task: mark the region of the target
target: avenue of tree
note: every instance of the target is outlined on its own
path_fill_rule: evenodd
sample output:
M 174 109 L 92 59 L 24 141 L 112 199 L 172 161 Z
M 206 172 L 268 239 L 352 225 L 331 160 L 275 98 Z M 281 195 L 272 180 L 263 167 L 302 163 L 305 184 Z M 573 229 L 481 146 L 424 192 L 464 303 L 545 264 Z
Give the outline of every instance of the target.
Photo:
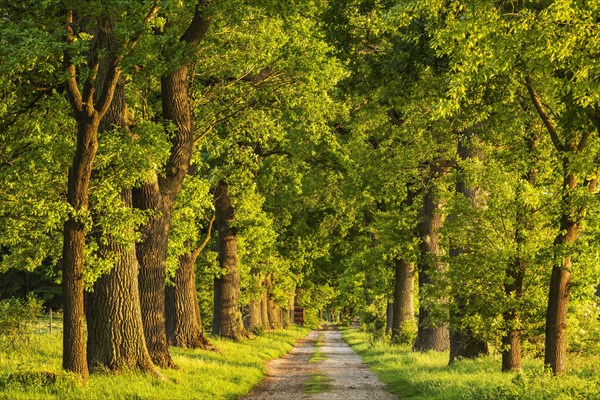
M 264 329 L 287 327 L 297 306 L 305 308 L 307 324 L 316 323 L 323 312 L 347 322 L 359 315 L 366 328 L 420 351 L 449 351 L 449 364 L 488 353 L 493 346 L 502 354 L 502 371 L 520 370 L 522 355 L 544 353 L 544 362 L 556 374 L 566 373 L 569 351 L 600 352 L 600 302 L 595 290 L 600 283 L 600 202 L 597 186 L 600 169 L 600 1 L 302 0 L 283 2 L 268 0 L 73 0 L 1 0 L 0 15 L 0 273 L 6 277 L 36 276 L 61 290 L 32 289 L 52 307 L 59 298 L 64 312 L 63 367 L 85 378 L 92 372 L 129 368 L 151 373 L 175 366 L 168 346 L 214 349 L 205 332 L 239 341 Z M 0 289 L 0 298 L 23 293 L 27 289 L 8 277 Z

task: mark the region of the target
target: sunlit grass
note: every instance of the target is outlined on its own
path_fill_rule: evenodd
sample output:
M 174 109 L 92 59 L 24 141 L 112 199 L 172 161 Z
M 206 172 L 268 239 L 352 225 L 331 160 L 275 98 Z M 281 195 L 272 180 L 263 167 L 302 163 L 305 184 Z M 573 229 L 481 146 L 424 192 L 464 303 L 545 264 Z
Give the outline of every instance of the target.
M 75 377 L 61 370 L 61 354 L 62 332 L 57 330 L 50 334 L 46 330 L 44 334 L 33 334 L 25 351 L 0 351 L 0 399 L 166 399 L 170 400 L 183 399 L 236 399 L 248 393 L 264 377 L 266 360 L 276 358 L 290 351 L 295 340 L 306 335 L 308 330 L 299 328 L 293 328 L 285 331 L 266 332 L 260 336 L 240 342 L 211 338 L 213 342 L 221 351 L 217 353 L 203 350 L 171 348 L 171 353 L 179 369 L 160 369 L 161 374 L 167 379 L 161 379 L 149 375 L 132 372 L 124 372 L 118 375 L 110 374 L 95 374 L 82 386 Z
M 519 373 L 504 373 L 500 371 L 501 359 L 499 354 L 487 356 L 476 360 L 463 360 L 448 367 L 448 353 L 414 353 L 406 346 L 396 346 L 372 340 L 369 334 L 347 329 L 344 333 L 344 338 L 389 388 L 392 393 L 396 394 L 402 399 L 521 399 L 534 400 L 549 399 L 600 399 L 600 355 L 586 357 L 571 355 L 569 360 L 570 370 L 565 376 L 556 377 L 544 370 L 542 360 L 538 359 L 525 358 L 523 371 Z

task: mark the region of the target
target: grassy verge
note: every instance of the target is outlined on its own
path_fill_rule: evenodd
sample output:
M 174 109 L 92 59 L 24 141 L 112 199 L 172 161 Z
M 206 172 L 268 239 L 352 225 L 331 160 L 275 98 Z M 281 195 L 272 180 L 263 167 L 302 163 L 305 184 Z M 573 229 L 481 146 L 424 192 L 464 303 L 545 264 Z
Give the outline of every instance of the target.
M 181 369 L 175 370 L 160 370 L 167 380 L 162 380 L 143 374 L 132 372 L 124 372 L 119 375 L 107 374 L 94 374 L 84 386 L 77 384 L 77 379 L 61 370 L 61 332 L 57 331 L 52 334 L 32 334 L 29 343 L 25 349 L 4 351 L 0 348 L 0 399 L 170 399 L 236 399 L 248 393 L 264 377 L 266 360 L 276 358 L 290 351 L 295 340 L 306 335 L 309 330 L 298 328 L 283 331 L 266 332 L 262 335 L 253 339 L 240 342 L 210 338 L 222 352 L 217 353 L 201 350 L 171 348 L 172 357 Z
M 403 399 L 500 399 L 547 400 L 564 399 L 600 399 L 600 355 L 584 357 L 573 355 L 569 359 L 570 370 L 565 376 L 555 377 L 543 369 L 542 361 L 538 359 L 525 359 L 523 371 L 519 373 L 501 373 L 500 368 L 500 355 L 491 355 L 475 360 L 463 360 L 451 366 L 447 365 L 448 353 L 413 353 L 407 346 L 396 346 L 372 340 L 371 335 L 355 330 L 345 330 L 344 338 L 388 387 L 390 391 Z

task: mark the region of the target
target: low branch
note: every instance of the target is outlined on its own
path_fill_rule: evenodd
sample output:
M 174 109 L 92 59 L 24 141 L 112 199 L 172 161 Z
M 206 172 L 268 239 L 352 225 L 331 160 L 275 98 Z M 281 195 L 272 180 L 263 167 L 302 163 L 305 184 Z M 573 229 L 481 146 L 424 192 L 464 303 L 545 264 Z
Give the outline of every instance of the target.
M 77 84 L 76 73 L 76 67 L 72 62 L 67 50 L 64 51 L 64 61 L 68 75 L 67 86 L 67 97 L 75 113 L 76 112 L 83 112 L 83 104 L 82 97 Z M 72 26 L 73 20 L 73 13 L 70 8 L 67 12 L 67 37 L 66 39 L 68 44 L 72 44 L 74 40 L 74 31 Z
M 115 62 L 109 70 L 110 77 L 107 80 L 107 84 L 105 88 L 102 92 L 98 101 L 97 107 L 98 117 L 103 118 L 110 106 L 112 102 L 117 85 L 121 75 L 121 71 Z
M 215 218 L 216 214 L 213 212 L 210 222 L 208 227 L 207 234 L 203 242 L 193 251 L 192 256 L 192 260 L 195 260 L 199 255 L 204 248 L 208 243 L 211 237 L 212 227 L 215 220 Z
M 578 153 L 579 152 L 583 151 L 583 150 L 587 144 L 591 135 L 591 131 L 586 131 L 584 132 L 583 132 L 582 136 L 577 146 Z
M 565 146 L 561 142 L 559 137 L 557 133 L 555 125 L 546 112 L 544 107 L 533 85 L 533 82 L 530 76 L 526 76 L 526 85 L 531 99 L 535 108 L 547 129 L 550 135 L 553 144 L 557 151 L 562 152 L 565 150 Z

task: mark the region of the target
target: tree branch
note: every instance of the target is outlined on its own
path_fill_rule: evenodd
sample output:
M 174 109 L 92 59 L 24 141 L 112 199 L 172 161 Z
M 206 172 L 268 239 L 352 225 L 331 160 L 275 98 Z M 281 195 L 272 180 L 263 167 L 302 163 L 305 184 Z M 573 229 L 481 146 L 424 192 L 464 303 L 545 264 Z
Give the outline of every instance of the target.
M 581 152 L 585 147 L 591 135 L 591 131 L 587 131 L 583 132 L 582 136 L 577 146 L 578 153 L 579 152 Z
M 200 42 L 205 36 L 212 20 L 212 16 L 204 16 L 201 10 L 201 5 L 205 7 L 209 6 L 209 1 L 203 0 L 198 3 L 195 9 L 193 18 L 190 24 L 180 39 L 182 41 L 189 43 L 196 44 Z
M 69 101 L 75 113 L 76 112 L 83 112 L 83 104 L 82 97 L 77 84 L 76 73 L 76 67 L 72 62 L 67 50 L 65 50 L 63 57 L 64 57 L 64 61 L 68 75 L 67 85 L 66 88 Z M 73 13 L 70 8 L 67 12 L 67 37 L 66 39 L 68 44 L 72 44 L 74 40 L 74 31 L 72 26 L 73 20 Z
M 117 59 L 109 69 L 109 76 L 107 80 L 107 84 L 105 88 L 102 92 L 98 101 L 97 107 L 98 117 L 103 118 L 109 108 L 111 103 L 121 74 L 121 70 L 117 65 Z
M 212 227 L 215 220 L 215 218 L 216 214 L 213 212 L 210 220 L 207 232 L 207 234 L 203 242 L 193 251 L 192 255 L 192 259 L 194 260 L 198 257 L 200 253 L 208 243 L 211 237 Z
M 550 135 L 553 144 L 557 151 L 562 152 L 565 150 L 565 146 L 561 142 L 556 130 L 555 124 L 552 121 L 546 112 L 538 95 L 534 88 L 532 80 L 530 76 L 526 76 L 526 85 L 531 99 L 535 108 L 547 129 Z
M 594 108 L 594 109 L 593 113 L 589 114 L 588 113 L 588 118 L 592 123 L 595 127 L 599 135 L 600 135 L 600 105 L 596 104 Z

